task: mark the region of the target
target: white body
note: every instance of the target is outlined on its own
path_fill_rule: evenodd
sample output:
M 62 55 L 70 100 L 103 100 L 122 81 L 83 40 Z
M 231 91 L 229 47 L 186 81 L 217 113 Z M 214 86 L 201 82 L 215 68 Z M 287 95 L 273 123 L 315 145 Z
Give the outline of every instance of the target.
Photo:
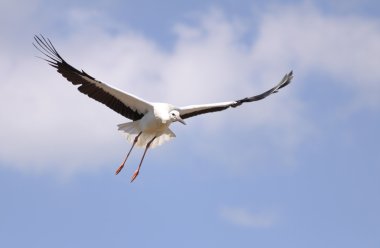
M 148 111 L 141 119 L 136 121 L 124 123 L 118 125 L 118 130 L 122 132 L 125 135 L 129 142 L 133 143 L 136 136 L 140 133 L 142 133 L 139 137 L 138 141 L 135 145 L 138 147 L 145 147 L 149 141 L 156 137 L 149 147 L 153 148 L 160 145 L 176 137 L 174 133 L 169 129 L 170 124 L 172 123 L 172 119 L 170 117 L 169 112 L 173 110 L 174 106 L 164 103 L 152 103 L 153 108 Z

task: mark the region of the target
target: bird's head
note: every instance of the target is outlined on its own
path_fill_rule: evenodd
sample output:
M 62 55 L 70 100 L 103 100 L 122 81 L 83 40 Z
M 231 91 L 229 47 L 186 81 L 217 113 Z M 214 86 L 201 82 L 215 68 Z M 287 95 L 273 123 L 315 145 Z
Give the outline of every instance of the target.
M 173 122 L 178 121 L 185 125 L 186 125 L 185 121 L 182 119 L 178 110 L 173 110 L 169 112 L 169 116 L 171 121 Z

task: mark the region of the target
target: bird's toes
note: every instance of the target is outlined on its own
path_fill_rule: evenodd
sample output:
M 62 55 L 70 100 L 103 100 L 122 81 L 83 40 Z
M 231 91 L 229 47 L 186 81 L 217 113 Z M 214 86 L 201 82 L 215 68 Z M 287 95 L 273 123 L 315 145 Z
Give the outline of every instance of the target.
M 136 170 L 133 175 L 131 179 L 131 183 L 136 179 L 139 173 L 139 170 Z
M 122 165 L 116 170 L 115 175 L 119 174 L 119 172 L 123 169 L 123 165 Z

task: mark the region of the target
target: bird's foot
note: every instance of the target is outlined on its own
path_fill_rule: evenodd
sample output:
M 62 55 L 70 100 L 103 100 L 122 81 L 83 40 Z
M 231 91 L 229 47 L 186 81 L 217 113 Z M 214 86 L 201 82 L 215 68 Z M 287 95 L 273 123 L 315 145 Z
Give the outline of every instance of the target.
M 133 175 L 131 179 L 131 183 L 136 179 L 139 173 L 139 170 L 136 170 Z
M 121 164 L 117 170 L 116 169 L 115 175 L 116 175 L 123 169 L 124 165 L 125 164 Z

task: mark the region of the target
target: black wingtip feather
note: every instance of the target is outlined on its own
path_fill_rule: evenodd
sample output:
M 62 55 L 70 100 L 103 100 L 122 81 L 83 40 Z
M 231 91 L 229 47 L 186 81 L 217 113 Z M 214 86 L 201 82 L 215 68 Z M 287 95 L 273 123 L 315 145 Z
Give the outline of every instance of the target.
M 282 83 L 278 89 L 274 92 L 272 93 L 275 93 L 280 89 L 286 86 L 291 83 L 291 81 L 293 78 L 293 72 L 292 70 L 287 74 L 285 75 L 282 81 Z
M 59 63 L 63 63 L 64 61 L 60 55 L 58 53 L 53 45 L 50 40 L 45 38 L 44 36 L 40 34 L 39 36 L 37 35 L 34 36 L 35 43 L 33 43 L 33 46 L 39 51 L 52 61 L 57 64 Z
M 285 74 L 285 75 L 282 79 L 276 86 L 269 90 L 261 94 L 251 97 L 247 98 L 247 97 L 236 101 L 235 103 L 230 106 L 236 108 L 237 107 L 246 102 L 250 102 L 257 101 L 261 100 L 274 93 L 277 93 L 279 90 L 280 89 L 286 86 L 290 83 L 293 78 L 293 71 L 288 72 L 290 73 Z
M 39 35 L 35 35 L 33 45 L 38 51 L 42 53 L 45 57 L 39 57 L 47 62 L 51 66 L 57 69 L 58 72 L 65 78 L 74 85 L 78 86 L 79 84 L 78 90 L 83 93 L 92 98 L 104 104 L 118 113 L 124 116 L 129 119 L 134 120 L 138 120 L 142 118 L 143 114 L 131 108 L 125 104 L 119 99 L 110 93 L 95 84 L 103 84 L 99 81 L 96 81 L 94 77 L 91 76 L 82 70 L 81 71 L 75 68 L 66 62 L 60 55 L 55 48 L 50 39 L 46 38 L 41 34 Z

